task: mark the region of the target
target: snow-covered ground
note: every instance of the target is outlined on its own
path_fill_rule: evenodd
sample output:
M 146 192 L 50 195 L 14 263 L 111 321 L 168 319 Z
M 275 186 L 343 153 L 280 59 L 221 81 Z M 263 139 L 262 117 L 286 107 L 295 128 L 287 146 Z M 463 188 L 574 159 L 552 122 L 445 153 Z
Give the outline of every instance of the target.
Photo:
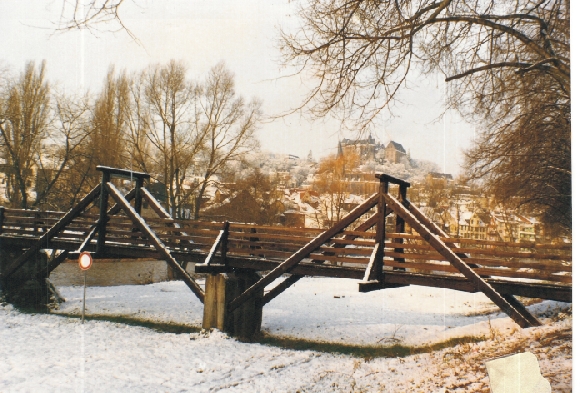
M 186 391 L 295 392 L 366 391 L 405 392 L 486 391 L 488 382 L 484 366 L 486 360 L 523 350 L 533 352 L 538 356 L 543 375 L 550 380 L 554 392 L 571 391 L 571 318 L 568 304 L 547 301 L 529 306 L 530 311 L 543 318 L 544 327 L 521 329 L 502 313 L 484 295 L 415 286 L 358 294 L 356 280 L 305 278 L 268 304 L 264 310 L 262 330 L 272 335 L 368 346 L 389 346 L 396 344 L 419 346 L 441 342 L 454 337 L 486 335 L 489 339 L 475 344 L 463 344 L 436 351 L 400 358 L 360 359 L 352 356 L 282 349 L 259 344 L 241 343 L 218 332 L 191 334 L 160 333 L 150 329 L 103 321 L 89 320 L 82 326 L 77 319 L 52 315 L 22 314 L 8 305 L 0 306 L 0 391 Z M 142 320 L 200 326 L 203 306 L 182 282 L 174 281 L 139 286 L 87 287 L 87 315 L 123 316 Z M 82 301 L 82 287 L 60 287 L 60 291 L 67 300 L 56 313 L 79 314 Z

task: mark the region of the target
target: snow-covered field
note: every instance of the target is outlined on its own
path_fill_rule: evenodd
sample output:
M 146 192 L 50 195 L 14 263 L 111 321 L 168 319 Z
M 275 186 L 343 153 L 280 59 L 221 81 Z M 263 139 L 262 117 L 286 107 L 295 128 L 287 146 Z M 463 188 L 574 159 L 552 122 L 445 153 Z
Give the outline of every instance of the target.
M 465 344 L 402 358 L 362 359 L 345 355 L 283 349 L 259 344 L 241 343 L 219 332 L 187 334 L 160 333 L 147 328 L 89 319 L 83 326 L 78 319 L 52 315 L 22 314 L 8 305 L 0 306 L 0 391 L 150 391 L 329 392 L 333 391 L 402 392 L 489 391 L 484 361 L 519 351 L 530 351 L 538 356 L 542 373 L 551 383 L 553 392 L 571 391 L 571 317 L 568 304 L 547 301 L 529 306 L 530 311 L 543 318 L 544 327 L 521 329 L 502 313 L 484 295 L 415 286 L 358 294 L 356 280 L 305 278 L 264 307 L 262 330 L 271 335 L 367 346 L 389 346 L 396 344 L 423 346 L 456 337 L 486 335 L 488 339 L 478 343 Z M 87 287 L 87 315 L 123 316 L 141 320 L 199 326 L 202 318 L 202 305 L 182 282 L 174 281 L 139 286 Z M 82 287 L 60 287 L 60 291 L 67 300 L 56 313 L 79 314 L 82 301 Z

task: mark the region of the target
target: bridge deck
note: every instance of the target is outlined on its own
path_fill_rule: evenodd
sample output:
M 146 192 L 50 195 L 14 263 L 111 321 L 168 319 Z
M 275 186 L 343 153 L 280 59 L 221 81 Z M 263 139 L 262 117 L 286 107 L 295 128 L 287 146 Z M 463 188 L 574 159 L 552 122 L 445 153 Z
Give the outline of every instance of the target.
M 470 239 L 440 238 L 456 254 L 464 254 L 473 265 L 473 269 L 500 293 L 566 301 L 571 301 L 571 244 L 513 243 Z M 387 284 L 411 284 L 442 287 L 474 292 L 479 290 L 426 241 L 421 236 L 411 233 L 385 233 L 385 239 L 382 272 L 383 281 Z M 229 227 L 227 239 L 227 259 L 230 267 L 260 270 L 272 270 L 323 231 L 319 229 L 274 227 L 232 223 Z M 288 272 L 294 274 L 362 279 L 375 247 L 376 233 L 371 231 L 354 231 L 350 226 L 310 253 Z M 178 221 L 167 218 L 146 218 L 147 224 L 183 267 L 189 262 L 203 263 L 222 228 L 222 223 L 197 222 L 188 220 Z M 15 209 L 3 209 L 0 230 L 0 238 L 3 245 L 28 248 L 65 215 L 61 212 L 43 212 Z M 107 223 L 106 238 L 99 257 L 159 258 L 159 254 L 150 240 L 137 231 L 134 223 L 125 215 L 111 215 Z M 43 248 L 76 251 L 99 219 L 99 212 L 90 209 L 81 214 L 48 242 Z M 96 251 L 98 240 L 91 240 L 85 249 Z M 219 260 L 222 252 L 218 250 L 214 259 Z

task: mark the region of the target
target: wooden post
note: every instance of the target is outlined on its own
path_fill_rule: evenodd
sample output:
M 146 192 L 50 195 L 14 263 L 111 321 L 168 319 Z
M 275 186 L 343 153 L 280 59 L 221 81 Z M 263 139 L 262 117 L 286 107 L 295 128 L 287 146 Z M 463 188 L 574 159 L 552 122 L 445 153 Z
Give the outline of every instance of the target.
M 370 292 L 369 291 L 382 288 L 383 280 L 383 266 L 385 239 L 386 210 L 385 195 L 388 191 L 388 179 L 380 178 L 377 207 L 375 230 L 375 246 L 362 282 L 359 283 L 359 291 L 362 292 Z
M 217 328 L 223 331 L 224 327 L 226 304 L 226 279 L 224 274 L 211 274 L 206 277 L 204 308 L 202 326 L 203 329 Z
M 395 231 L 397 233 L 405 233 L 405 222 L 403 218 L 399 215 L 396 216 Z M 399 187 L 399 199 L 403 204 L 406 202 L 407 186 L 402 184 Z M 397 262 L 404 263 L 406 258 L 394 258 L 394 261 Z M 395 248 L 394 251 L 396 253 L 403 253 L 405 248 Z M 403 239 L 401 238 L 394 239 L 394 243 L 398 243 L 403 244 Z M 407 269 L 401 268 L 394 268 L 393 270 L 401 271 L 405 271 Z
M 371 273 L 371 280 L 383 281 L 383 262 L 384 256 L 386 213 L 385 194 L 388 193 L 388 181 L 381 178 L 379 188 L 379 201 L 377 205 L 377 212 L 378 216 L 376 225 L 375 244 L 378 246 L 375 255 L 375 259 Z
M 107 209 L 108 211 L 108 193 L 107 184 L 110 180 L 111 177 L 109 171 L 102 171 L 101 187 L 100 198 L 100 211 L 98 227 L 99 226 L 97 241 L 97 245 L 96 252 L 99 253 L 103 252 L 106 235 Z
M 263 288 L 253 294 L 247 301 L 233 311 L 226 311 L 224 331 L 229 334 L 243 341 L 253 341 L 260 333 L 262 319 L 263 299 Z M 250 270 L 239 269 L 232 274 L 227 274 L 226 285 L 226 303 L 238 297 L 248 289 L 258 282 L 262 278 L 255 271 Z
M 225 266 L 227 266 L 227 255 L 228 245 L 229 227 L 230 223 L 226 220 L 224 223 L 223 228 L 223 235 L 221 239 L 221 249 L 220 247 L 221 255 L 221 263 Z
M 251 237 L 249 238 L 250 244 L 250 250 L 254 250 L 259 247 L 253 244 L 258 241 L 259 241 L 259 238 L 255 237 Z M 257 231 L 256 228 L 251 228 L 249 232 L 253 234 L 258 232 Z M 255 255 L 254 253 L 250 253 L 250 256 L 254 256 Z
M 33 230 L 36 236 L 39 233 L 40 229 L 38 226 L 39 223 L 41 218 L 40 211 L 35 211 L 34 214 L 34 225 Z
M 141 190 L 143 187 L 144 180 L 141 176 L 136 179 L 135 194 L 135 210 L 139 215 L 141 214 L 142 206 L 142 195 Z
M 3 226 L 5 218 L 5 208 L 4 206 L 0 206 L 0 234 L 2 234 L 3 230 Z

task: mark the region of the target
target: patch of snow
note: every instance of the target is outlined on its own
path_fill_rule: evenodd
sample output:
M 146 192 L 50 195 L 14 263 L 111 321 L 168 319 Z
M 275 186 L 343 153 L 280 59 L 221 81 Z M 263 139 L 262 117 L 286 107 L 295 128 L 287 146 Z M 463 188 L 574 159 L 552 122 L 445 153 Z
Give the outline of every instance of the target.
M 532 351 L 539 359 L 541 371 L 552 384 L 552 392 L 571 391 L 571 319 L 568 304 L 546 301 L 528 307 L 531 312 L 543 319 L 546 325 L 536 328 L 520 329 L 483 295 L 415 286 L 358 294 L 356 280 L 304 278 L 264 307 L 263 329 L 273 335 L 368 345 L 423 344 L 466 335 L 488 335 L 488 340 L 400 358 L 359 359 L 352 356 L 282 349 L 258 344 L 241 343 L 218 331 L 184 334 L 158 333 L 151 329 L 91 319 L 81 326 L 79 319 L 42 314 L 22 314 L 6 303 L 0 308 L 0 391 L 170 391 L 280 392 L 379 391 L 391 392 L 408 391 L 442 392 L 451 391 L 478 392 L 489 388 L 484 366 L 485 361 L 517 351 Z M 140 319 L 200 326 L 203 306 L 182 282 L 174 281 L 139 286 L 87 287 L 87 315 L 96 314 L 122 315 Z M 58 287 L 66 300 L 58 313 L 80 313 L 82 287 Z

